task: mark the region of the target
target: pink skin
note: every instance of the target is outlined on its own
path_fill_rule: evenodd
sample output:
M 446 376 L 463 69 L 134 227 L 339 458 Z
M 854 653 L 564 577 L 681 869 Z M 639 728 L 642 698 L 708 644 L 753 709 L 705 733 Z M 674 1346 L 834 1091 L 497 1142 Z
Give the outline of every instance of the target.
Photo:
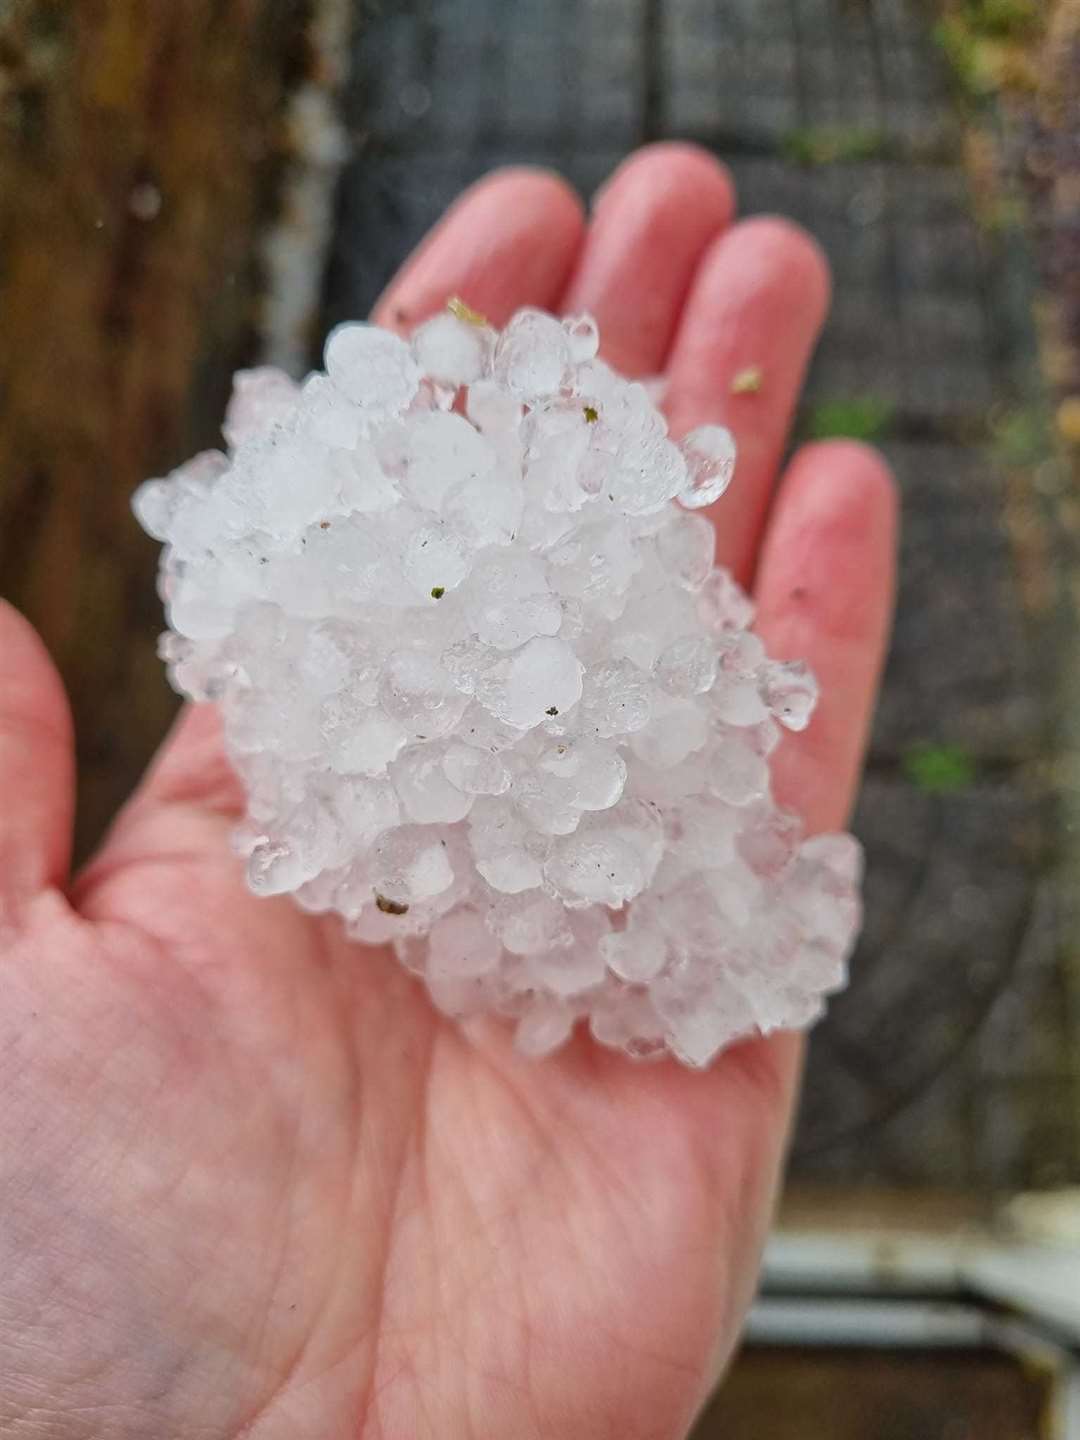
M 581 1040 L 543 1065 L 520 1060 L 494 1025 L 469 1044 L 386 954 L 345 945 L 336 924 L 248 894 L 226 840 L 240 800 L 210 708 L 188 709 L 87 869 L 69 876 L 73 767 L 66 698 L 41 643 L 14 610 L 0 608 L 0 1433 L 55 1437 L 279 1437 L 283 1440 L 576 1437 L 662 1440 L 684 1434 L 736 1341 L 774 1201 L 797 1083 L 802 1043 L 790 1035 L 740 1044 L 702 1075 L 668 1064 L 638 1067 Z M 814 243 L 781 220 L 731 223 L 731 183 L 720 166 L 689 146 L 657 146 L 633 156 L 605 189 L 587 226 L 572 193 L 553 175 L 501 171 L 462 197 L 389 288 L 376 317 L 407 328 L 456 292 L 500 322 L 520 303 L 595 311 L 613 358 L 632 373 L 670 372 L 669 410 L 676 428 L 722 418 L 744 437 L 744 471 L 714 512 L 724 559 L 755 580 L 764 638 L 778 655 L 807 657 L 823 679 L 823 702 L 812 729 L 782 746 L 778 786 L 818 830 L 842 826 L 857 779 L 890 615 L 896 523 L 893 487 L 881 459 L 858 445 L 829 443 L 804 450 L 776 483 L 787 426 L 826 306 L 828 278 Z M 764 371 L 758 395 L 731 396 L 732 375 L 753 363 Z

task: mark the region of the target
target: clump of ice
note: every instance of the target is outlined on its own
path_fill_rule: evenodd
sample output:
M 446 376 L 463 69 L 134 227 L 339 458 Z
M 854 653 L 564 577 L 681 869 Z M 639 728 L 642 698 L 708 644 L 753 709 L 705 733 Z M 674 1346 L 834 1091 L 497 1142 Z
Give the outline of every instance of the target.
M 668 1052 L 697 1067 L 741 1035 L 809 1024 L 841 983 L 859 919 L 860 848 L 846 834 L 804 838 L 801 821 L 771 800 L 769 758 L 784 728 L 804 729 L 817 695 L 805 665 L 771 660 L 751 629 L 753 605 L 726 571 L 714 568 L 713 523 L 694 510 L 719 498 L 732 477 L 736 446 L 726 429 L 706 425 L 678 445 L 646 392 L 599 361 L 596 323 L 521 310 L 499 334 L 460 303 L 422 325 L 409 342 L 366 324 L 339 326 L 326 343 L 326 370 L 298 386 L 274 370 L 241 372 L 225 424 L 228 453 L 208 453 L 138 491 L 134 508 L 145 529 L 165 543 L 160 580 L 171 628 L 161 646 L 174 685 L 191 698 L 220 705 L 230 754 L 248 789 L 248 817 L 236 842 L 258 895 L 290 892 L 311 912 L 339 911 L 355 940 L 391 944 L 450 1016 L 492 1012 L 513 1019 L 522 1051 L 548 1053 L 584 1020 L 598 1041 L 638 1057 Z

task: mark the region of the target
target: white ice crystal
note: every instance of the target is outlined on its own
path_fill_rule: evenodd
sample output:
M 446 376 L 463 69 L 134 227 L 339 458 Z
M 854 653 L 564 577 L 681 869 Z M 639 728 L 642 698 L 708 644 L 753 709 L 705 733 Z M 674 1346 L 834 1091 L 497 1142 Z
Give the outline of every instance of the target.
M 846 834 L 805 839 L 800 821 L 771 800 L 769 758 L 782 733 L 808 725 L 817 687 L 803 663 L 771 661 L 751 628 L 754 607 L 727 572 L 714 566 L 714 524 L 695 510 L 716 501 L 733 477 L 735 443 L 721 426 L 703 426 L 677 445 L 647 391 L 599 361 L 596 322 L 521 310 L 500 334 L 458 301 L 405 340 L 366 324 L 340 326 L 326 342 L 326 371 L 298 386 L 275 370 L 241 372 L 224 428 L 229 452 L 204 454 L 135 495 L 137 517 L 164 546 L 160 586 L 171 626 L 161 650 L 177 689 L 221 706 L 230 755 L 248 790 L 248 817 L 236 841 L 257 894 L 291 893 L 310 912 L 338 912 L 357 941 L 391 944 L 451 1016 L 493 1012 L 515 1022 L 518 1047 L 532 1056 L 552 1051 L 584 1020 L 598 1041 L 638 1057 L 669 1053 L 697 1067 L 742 1035 L 810 1024 L 841 983 L 859 920 L 860 847 Z

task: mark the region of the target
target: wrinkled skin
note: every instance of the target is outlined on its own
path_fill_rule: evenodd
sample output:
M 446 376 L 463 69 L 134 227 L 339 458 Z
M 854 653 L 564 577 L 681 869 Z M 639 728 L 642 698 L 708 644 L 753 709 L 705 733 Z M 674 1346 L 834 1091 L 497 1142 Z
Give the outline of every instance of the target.
M 552 1062 L 527 1063 L 490 1024 L 466 1040 L 387 955 L 344 944 L 337 922 L 249 896 L 226 841 L 240 801 L 211 709 L 188 709 L 87 869 L 68 873 L 73 771 L 70 725 L 61 685 L 33 631 L 8 607 L 0 613 L 0 1437 L 352 1438 L 682 1437 L 737 1339 L 773 1203 L 795 1093 L 801 1045 L 789 1035 L 741 1044 L 700 1075 L 667 1063 L 639 1067 L 578 1039 Z M 777 656 L 809 658 L 825 694 L 815 725 L 780 750 L 778 789 L 819 830 L 842 825 L 856 780 L 891 603 L 895 510 L 891 481 L 877 456 L 851 443 L 812 446 L 779 473 L 787 426 L 828 300 L 826 268 L 813 242 L 782 220 L 733 223 L 730 184 L 720 166 L 689 146 L 658 146 L 633 156 L 598 197 L 587 226 L 568 188 L 544 172 L 504 171 L 469 191 L 401 271 L 376 318 L 405 330 L 456 292 L 500 323 L 522 302 L 598 315 L 609 360 L 632 374 L 666 372 L 673 429 L 723 419 L 741 436 L 742 462 L 734 489 L 715 507 L 719 555 L 756 589 L 762 634 Z M 758 391 L 732 395 L 732 378 L 750 365 L 762 369 Z

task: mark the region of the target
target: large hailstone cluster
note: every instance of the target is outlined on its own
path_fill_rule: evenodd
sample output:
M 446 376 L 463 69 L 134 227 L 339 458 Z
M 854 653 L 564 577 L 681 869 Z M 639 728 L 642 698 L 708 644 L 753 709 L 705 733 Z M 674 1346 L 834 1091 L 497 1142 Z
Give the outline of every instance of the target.
M 178 690 L 221 707 L 230 755 L 248 790 L 248 817 L 236 842 L 256 894 L 290 893 L 310 912 L 339 912 L 356 941 L 390 944 L 450 1016 L 492 1012 L 514 1021 L 519 1049 L 535 1056 L 556 1049 L 582 1019 L 598 1041 L 640 1057 L 666 1051 L 697 1067 L 744 1034 L 809 1024 L 842 980 L 859 917 L 859 846 L 846 834 L 804 839 L 799 818 L 772 802 L 768 760 L 784 728 L 804 729 L 817 695 L 805 665 L 770 660 L 751 627 L 753 606 L 726 571 L 714 567 L 714 526 L 696 510 L 718 499 L 731 478 L 736 450 L 727 430 L 706 425 L 676 445 L 646 391 L 599 361 L 596 323 L 521 310 L 499 334 L 458 301 L 406 340 L 366 324 L 341 325 L 328 339 L 323 372 L 298 385 L 271 369 L 239 373 L 225 426 L 228 453 L 205 453 L 135 496 L 141 524 L 164 543 L 160 582 L 171 628 L 161 649 Z

